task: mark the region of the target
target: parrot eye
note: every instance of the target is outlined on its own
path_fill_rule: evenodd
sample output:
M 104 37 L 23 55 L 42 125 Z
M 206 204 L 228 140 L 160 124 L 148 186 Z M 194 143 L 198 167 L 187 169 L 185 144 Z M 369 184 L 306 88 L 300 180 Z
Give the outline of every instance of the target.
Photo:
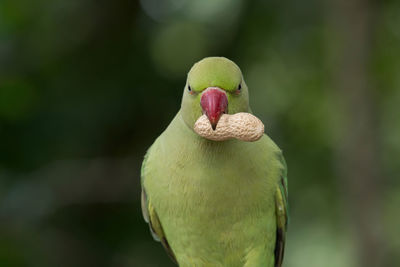
M 193 95 L 194 93 L 194 92 L 191 87 L 192 86 L 188 85 L 188 90 L 189 94 Z
M 237 90 L 236 89 L 236 94 L 240 94 L 241 92 L 242 87 L 241 84 L 239 84 Z

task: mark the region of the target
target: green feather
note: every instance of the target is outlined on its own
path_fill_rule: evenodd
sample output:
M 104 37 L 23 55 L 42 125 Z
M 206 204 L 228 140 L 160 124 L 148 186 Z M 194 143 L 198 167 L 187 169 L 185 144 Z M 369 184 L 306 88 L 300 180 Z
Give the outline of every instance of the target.
M 287 218 L 287 194 L 286 167 L 280 150 L 266 134 L 256 142 L 244 142 L 236 140 L 229 140 L 221 142 L 210 141 L 199 136 L 192 130 L 193 119 L 198 115 L 197 110 L 193 109 L 198 97 L 184 93 L 181 109 L 168 127 L 155 142 L 149 150 L 142 167 L 143 206 L 144 216 L 156 238 L 160 240 L 171 256 L 182 266 L 280 266 L 282 261 Z M 190 75 L 198 72 L 202 73 L 201 79 L 208 80 L 202 76 L 211 76 L 219 82 L 218 86 L 222 88 L 235 84 L 242 80 L 241 73 L 229 71 L 238 67 L 228 59 L 211 58 L 204 64 L 197 63 L 189 74 L 188 81 L 197 81 L 196 76 Z M 247 86 L 242 96 L 231 96 L 230 108 L 236 112 L 248 111 Z M 219 79 L 222 74 L 215 75 L 215 69 L 225 69 L 229 66 L 223 78 Z M 202 67 L 215 63 L 211 74 Z M 201 86 L 215 86 L 211 81 Z M 198 65 L 202 68 L 195 72 Z

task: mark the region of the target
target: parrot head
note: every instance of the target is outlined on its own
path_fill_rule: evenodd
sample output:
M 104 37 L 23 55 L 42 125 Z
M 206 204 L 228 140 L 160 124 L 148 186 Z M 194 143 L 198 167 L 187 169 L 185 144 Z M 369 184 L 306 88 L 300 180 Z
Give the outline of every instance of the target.
M 187 80 L 184 90 L 181 107 L 181 112 L 183 119 L 188 126 L 192 129 L 198 118 L 204 114 L 207 116 L 214 131 L 222 114 L 234 114 L 240 112 L 249 112 L 248 88 L 244 81 L 240 68 L 232 61 L 223 57 L 207 57 L 194 64 L 188 73 Z

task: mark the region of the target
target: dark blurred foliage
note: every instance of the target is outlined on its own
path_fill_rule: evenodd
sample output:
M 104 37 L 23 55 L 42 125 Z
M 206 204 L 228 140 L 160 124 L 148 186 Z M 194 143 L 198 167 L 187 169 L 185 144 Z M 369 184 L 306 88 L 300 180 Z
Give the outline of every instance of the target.
M 400 2 L 392 0 L 378 1 L 317 1 L 165 0 L 70 1 L 62 0 L 0 0 L 0 266 L 173 266 L 159 243 L 153 241 L 141 216 L 140 205 L 140 166 L 145 151 L 168 124 L 178 110 L 187 71 L 193 63 L 206 56 L 218 55 L 229 57 L 241 67 L 250 90 L 252 110 L 266 123 L 266 131 L 283 150 L 289 167 L 291 221 L 288 236 L 285 266 L 308 267 L 362 266 L 363 259 L 378 258 L 372 266 L 399 266 L 400 212 L 399 162 L 400 152 L 400 74 Z M 363 169 L 368 178 L 363 179 Z

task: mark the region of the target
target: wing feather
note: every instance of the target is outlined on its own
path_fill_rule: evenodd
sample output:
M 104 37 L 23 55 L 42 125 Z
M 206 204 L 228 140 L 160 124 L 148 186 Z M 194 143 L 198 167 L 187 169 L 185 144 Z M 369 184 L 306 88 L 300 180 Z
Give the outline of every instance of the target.
M 288 222 L 288 198 L 287 175 L 287 168 L 286 163 L 282 155 L 280 155 L 280 160 L 283 166 L 283 170 L 279 181 L 277 187 L 275 199 L 276 208 L 277 230 L 276 235 L 275 258 L 275 267 L 281 267 L 282 265 L 284 254 L 286 235 L 287 228 Z
M 176 258 L 168 242 L 163 230 L 161 223 L 157 214 L 154 208 L 151 204 L 151 200 L 148 199 L 144 185 L 145 173 L 145 168 L 148 156 L 150 149 L 145 156 L 142 166 L 141 171 L 141 180 L 142 188 L 141 199 L 141 203 L 142 211 L 144 219 L 149 225 L 150 231 L 152 235 L 155 240 L 161 242 L 163 246 L 167 253 L 175 263 L 177 263 Z

